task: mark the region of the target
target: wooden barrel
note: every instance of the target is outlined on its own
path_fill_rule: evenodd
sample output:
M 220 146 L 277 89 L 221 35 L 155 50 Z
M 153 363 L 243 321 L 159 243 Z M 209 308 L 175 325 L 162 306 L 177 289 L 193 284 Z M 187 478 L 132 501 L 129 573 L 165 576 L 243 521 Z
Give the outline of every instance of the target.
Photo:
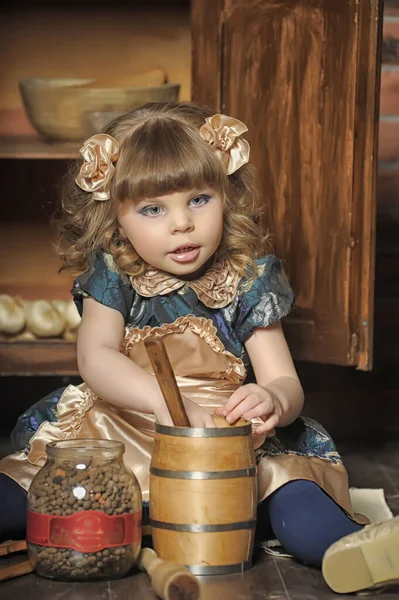
M 218 428 L 188 428 L 156 425 L 156 430 L 150 472 L 150 519 L 154 549 L 160 558 L 184 564 L 196 575 L 226 574 L 240 572 L 250 568 L 251 564 L 256 522 L 257 491 L 256 465 L 251 433 L 251 424 L 240 420 L 235 426 L 219 426 L 227 423 L 223 418 L 215 418 Z

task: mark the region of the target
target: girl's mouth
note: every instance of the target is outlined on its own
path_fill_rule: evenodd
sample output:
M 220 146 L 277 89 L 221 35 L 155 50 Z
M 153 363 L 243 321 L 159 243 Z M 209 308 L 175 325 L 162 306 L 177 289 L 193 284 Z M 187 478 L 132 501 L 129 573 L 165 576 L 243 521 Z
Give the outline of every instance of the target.
M 176 262 L 181 263 L 187 263 L 195 261 L 198 257 L 200 252 L 200 246 L 196 245 L 191 245 L 187 245 L 181 246 L 169 253 L 170 258 Z

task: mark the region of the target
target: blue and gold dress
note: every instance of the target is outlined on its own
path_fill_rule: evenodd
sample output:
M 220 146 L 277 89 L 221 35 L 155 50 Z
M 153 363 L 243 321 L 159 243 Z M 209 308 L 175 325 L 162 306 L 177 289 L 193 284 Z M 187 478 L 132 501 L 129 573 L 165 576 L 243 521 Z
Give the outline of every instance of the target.
M 100 252 L 93 256 L 89 270 L 76 279 L 72 292 L 80 312 L 83 297 L 89 297 L 120 312 L 125 320 L 125 333 L 121 351 L 148 372 L 153 373 L 144 345 L 144 339 L 151 337 L 163 337 L 182 394 L 211 412 L 217 407 L 223 405 L 234 391 L 244 383 L 250 363 L 244 344 L 256 327 L 266 327 L 286 316 L 292 307 L 294 297 L 280 261 L 272 254 L 257 260 L 257 274 L 254 279 L 242 278 L 226 264 L 216 263 L 201 277 L 192 281 L 183 281 L 168 273 L 149 268 L 140 276 L 130 278 L 119 271 L 110 255 Z M 10 476 L 27 490 L 34 476 L 45 461 L 47 442 L 85 438 L 106 438 L 125 442 L 125 461 L 135 473 L 140 483 L 145 504 L 149 499 L 149 468 L 153 441 L 154 415 L 116 406 L 97 396 L 84 384 L 57 390 L 28 409 L 19 419 L 12 435 L 16 452 L 0 460 L 0 471 Z M 303 479 L 315 482 L 354 519 L 349 494 L 347 473 L 332 440 L 324 429 L 313 420 L 300 417 L 291 425 L 278 429 L 274 437 L 255 436 L 258 476 L 259 502 L 290 480 Z

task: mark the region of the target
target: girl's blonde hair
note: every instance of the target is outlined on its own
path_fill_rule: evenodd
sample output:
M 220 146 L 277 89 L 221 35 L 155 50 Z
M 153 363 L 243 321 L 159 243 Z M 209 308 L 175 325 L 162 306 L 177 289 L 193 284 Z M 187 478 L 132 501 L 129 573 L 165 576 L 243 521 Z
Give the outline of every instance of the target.
M 103 131 L 113 137 L 120 143 L 120 152 L 111 186 L 111 200 L 100 202 L 92 199 L 91 194 L 79 188 L 74 182 L 82 161 L 77 161 L 69 176 L 62 195 L 61 214 L 58 220 L 58 238 L 57 249 L 62 263 L 61 270 L 66 269 L 75 274 L 80 274 L 88 268 L 89 258 L 94 251 L 102 250 L 112 255 L 118 267 L 128 275 L 139 275 L 147 266 L 121 232 L 117 216 L 118 203 L 145 197 L 151 198 L 177 191 L 201 188 L 205 183 L 221 192 L 224 202 L 224 233 L 215 258 L 221 261 L 226 260 L 243 276 L 248 266 L 254 267 L 254 259 L 264 253 L 266 239 L 259 222 L 260 214 L 254 182 L 254 169 L 249 165 L 244 165 L 230 176 L 226 176 L 225 167 L 210 145 L 200 137 L 199 131 L 206 118 L 214 114 L 211 110 L 191 103 L 156 103 L 146 104 L 114 120 Z

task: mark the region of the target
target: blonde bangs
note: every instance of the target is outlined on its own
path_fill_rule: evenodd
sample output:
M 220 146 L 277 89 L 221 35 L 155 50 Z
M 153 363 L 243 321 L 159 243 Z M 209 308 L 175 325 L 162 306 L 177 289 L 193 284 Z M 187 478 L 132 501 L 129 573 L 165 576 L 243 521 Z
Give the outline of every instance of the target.
M 198 131 L 185 126 L 173 119 L 150 119 L 141 127 L 135 130 L 131 136 L 124 141 L 121 156 L 116 166 L 116 172 L 114 180 L 113 195 L 115 200 L 121 202 L 125 200 L 136 201 L 141 198 L 152 198 L 182 190 L 199 189 L 206 184 L 222 191 L 226 184 L 226 175 L 223 165 L 209 145 L 198 136 Z

